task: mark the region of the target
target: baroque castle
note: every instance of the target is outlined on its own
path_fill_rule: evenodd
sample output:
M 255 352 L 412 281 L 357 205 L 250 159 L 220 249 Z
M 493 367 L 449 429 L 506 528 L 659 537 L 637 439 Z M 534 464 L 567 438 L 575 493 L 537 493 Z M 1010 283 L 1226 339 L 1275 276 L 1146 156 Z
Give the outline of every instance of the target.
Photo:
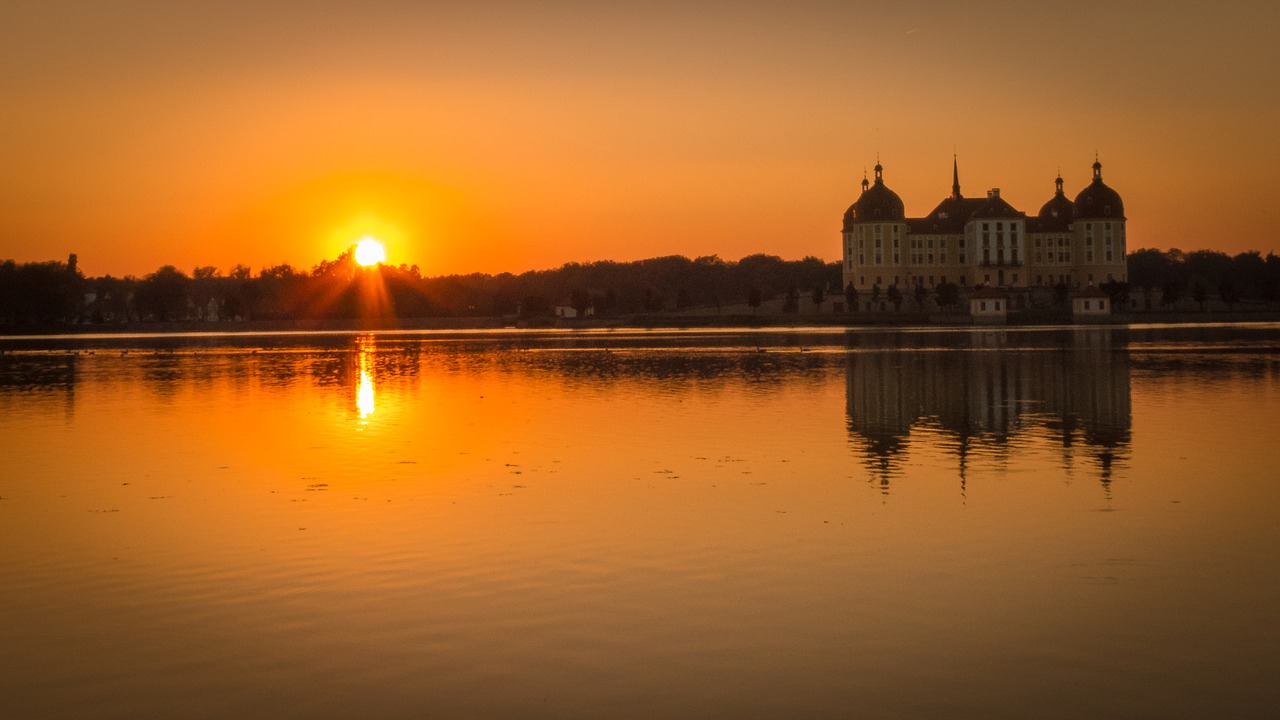
M 970 288 L 982 286 L 1015 291 L 1065 284 L 1073 290 L 1127 279 L 1125 219 L 1122 197 L 1102 181 L 1101 162 L 1093 163 L 1093 180 L 1071 200 L 1064 195 L 1062 177 L 1056 178 L 1056 191 L 1034 217 L 1018 210 L 1001 198 L 999 188 L 991 189 L 984 198 L 967 198 L 961 195 L 957 163 L 953 160 L 953 192 L 923 218 L 907 218 L 901 198 L 884 183 L 882 165 L 876 163 L 873 184 L 864 177 L 861 194 L 843 218 L 843 281 L 860 290 L 898 286 L 907 291 L 919 286 L 931 289 L 944 282 Z

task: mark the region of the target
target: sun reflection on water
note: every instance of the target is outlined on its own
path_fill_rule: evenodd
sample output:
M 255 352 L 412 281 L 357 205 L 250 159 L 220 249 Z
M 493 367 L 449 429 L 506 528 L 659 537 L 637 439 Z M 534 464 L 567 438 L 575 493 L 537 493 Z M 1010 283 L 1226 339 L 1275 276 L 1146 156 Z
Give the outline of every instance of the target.
M 359 343 L 358 356 L 358 361 L 360 377 L 356 398 L 356 404 L 361 421 L 365 421 L 367 417 L 376 411 L 375 392 L 372 371 L 373 343 L 371 338 L 362 338 Z

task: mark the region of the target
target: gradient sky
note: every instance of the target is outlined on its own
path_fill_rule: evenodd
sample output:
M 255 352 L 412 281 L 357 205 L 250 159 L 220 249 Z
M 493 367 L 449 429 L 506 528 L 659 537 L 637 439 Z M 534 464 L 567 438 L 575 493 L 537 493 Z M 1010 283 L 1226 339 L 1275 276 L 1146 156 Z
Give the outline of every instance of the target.
M 1017 208 L 1033 214 L 1050 196 L 1059 167 L 1071 196 L 1086 184 L 1097 151 L 1106 179 L 1125 198 L 1130 247 L 1278 251 L 1275 181 L 1280 167 L 1280 10 L 1270 2 L 876 2 L 648 2 L 625 8 L 591 2 L 210 2 L 45 0 L 0 6 L 0 259 L 58 260 L 75 251 L 86 274 L 145 274 L 160 266 L 316 264 L 368 233 L 387 240 L 390 262 L 418 264 L 426 274 L 520 271 L 576 261 L 715 254 L 731 261 L 754 252 L 838 260 L 840 219 L 878 154 L 909 215 L 924 215 L 950 191 L 952 152 L 958 152 L 963 190 L 973 197 L 996 185 Z

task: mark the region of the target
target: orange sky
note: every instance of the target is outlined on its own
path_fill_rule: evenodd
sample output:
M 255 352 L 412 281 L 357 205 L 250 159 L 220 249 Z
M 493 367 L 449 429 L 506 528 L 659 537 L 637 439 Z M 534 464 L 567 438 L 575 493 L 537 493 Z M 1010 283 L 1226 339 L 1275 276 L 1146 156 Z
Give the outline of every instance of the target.
M 427 273 L 524 271 L 575 261 L 714 254 L 732 260 L 753 252 L 838 260 L 840 219 L 877 152 L 909 215 L 923 215 L 950 191 L 951 154 L 958 151 L 963 191 L 973 197 L 995 185 L 1019 209 L 1033 214 L 1050 195 L 1059 167 L 1072 196 L 1087 182 L 1096 150 L 1104 163 L 1104 178 L 1125 198 L 1131 247 L 1278 251 L 1272 178 L 1280 167 L 1280 8 L 1265 2 L 1081 2 L 1054 5 L 1011 1 L 856 3 L 655 2 L 624 9 L 593 2 L 456 2 L 269 3 L 70 2 L 5 3 L 0 14 L 0 258 L 45 261 L 76 252 L 86 274 L 145 274 L 162 265 L 314 265 L 367 233 L 386 239 L 391 262 L 417 264 Z

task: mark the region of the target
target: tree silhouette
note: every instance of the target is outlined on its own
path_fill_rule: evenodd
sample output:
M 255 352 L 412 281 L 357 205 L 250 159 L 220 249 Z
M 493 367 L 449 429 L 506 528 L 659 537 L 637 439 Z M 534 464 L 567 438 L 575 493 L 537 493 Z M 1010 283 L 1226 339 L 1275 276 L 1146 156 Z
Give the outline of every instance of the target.
M 887 298 L 893 305 L 895 309 L 895 312 L 900 312 L 901 307 L 904 297 L 896 284 L 890 286 L 887 292 Z
M 859 295 L 858 291 L 851 281 L 845 286 L 845 296 L 847 308 L 851 312 L 856 312 L 857 310 Z

